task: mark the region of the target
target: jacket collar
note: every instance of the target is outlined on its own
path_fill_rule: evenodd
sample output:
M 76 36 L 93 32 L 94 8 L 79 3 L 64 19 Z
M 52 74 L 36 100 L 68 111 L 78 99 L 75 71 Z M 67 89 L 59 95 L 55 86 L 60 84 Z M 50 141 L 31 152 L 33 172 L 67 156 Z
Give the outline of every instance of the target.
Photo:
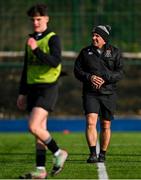
M 52 32 L 48 29 L 47 28 L 44 32 L 40 33 L 35 32 L 31 34 L 29 34 L 29 36 L 35 38 L 37 40 L 39 40 L 46 36 L 49 32 Z

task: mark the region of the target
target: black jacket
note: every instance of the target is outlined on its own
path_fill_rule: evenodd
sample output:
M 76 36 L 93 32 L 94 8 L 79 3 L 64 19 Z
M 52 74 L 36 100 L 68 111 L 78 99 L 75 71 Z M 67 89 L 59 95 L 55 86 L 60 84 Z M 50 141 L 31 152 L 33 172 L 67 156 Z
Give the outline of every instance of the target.
M 115 92 L 116 87 L 116 83 L 122 78 L 123 72 L 123 62 L 121 57 L 121 53 L 119 49 L 111 45 L 107 44 L 104 46 L 104 50 L 102 54 L 98 53 L 97 48 L 92 45 L 82 49 L 80 53 L 75 62 L 74 69 L 74 74 L 76 78 L 82 82 L 83 82 L 83 93 L 88 92 L 93 92 L 103 94 L 113 94 L 113 92 Z M 105 81 L 105 82 L 100 89 L 96 89 L 94 85 L 93 86 L 89 78 L 93 75 L 96 75 L 102 77 Z

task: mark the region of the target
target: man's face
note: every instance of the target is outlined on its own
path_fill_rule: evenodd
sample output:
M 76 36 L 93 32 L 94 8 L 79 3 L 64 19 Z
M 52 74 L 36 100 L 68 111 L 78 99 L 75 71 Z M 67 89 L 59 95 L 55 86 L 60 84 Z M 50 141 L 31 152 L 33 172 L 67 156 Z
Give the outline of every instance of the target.
M 44 32 L 47 28 L 47 24 L 49 20 L 49 17 L 47 16 L 36 16 L 31 18 L 33 24 L 33 28 L 35 32 Z
M 92 41 L 93 45 L 97 47 L 98 48 L 102 48 L 105 43 L 106 43 L 102 37 L 98 34 L 97 33 L 93 33 L 92 36 Z

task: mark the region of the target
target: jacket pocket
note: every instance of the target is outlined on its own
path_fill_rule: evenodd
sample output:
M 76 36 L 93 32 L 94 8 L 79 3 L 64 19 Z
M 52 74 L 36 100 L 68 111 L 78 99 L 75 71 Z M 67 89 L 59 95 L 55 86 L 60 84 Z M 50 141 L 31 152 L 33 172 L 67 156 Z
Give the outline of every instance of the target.
M 107 94 L 108 95 L 113 94 L 114 90 L 112 85 L 110 84 L 111 85 L 106 85 L 100 88 L 99 91 L 101 94 Z

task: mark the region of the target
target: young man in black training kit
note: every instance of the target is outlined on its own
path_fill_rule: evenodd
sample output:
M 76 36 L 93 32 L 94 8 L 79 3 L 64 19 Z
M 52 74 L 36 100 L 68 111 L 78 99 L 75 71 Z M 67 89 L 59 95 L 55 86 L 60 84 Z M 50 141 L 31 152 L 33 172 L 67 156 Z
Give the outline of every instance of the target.
M 30 114 L 28 122 L 30 131 L 34 136 L 36 140 L 36 168 L 35 170 L 20 177 L 26 179 L 43 179 L 47 177 L 47 172 L 45 167 L 46 159 L 46 150 L 49 149 L 53 154 L 54 158 L 54 162 L 52 170 L 50 175 L 55 175 L 59 173 L 62 169 L 67 158 L 68 154 L 65 150 L 60 149 L 52 137 L 47 128 L 47 121 L 49 112 L 53 110 L 55 106 L 58 95 L 58 79 L 60 75 L 61 69 L 61 51 L 60 40 L 58 36 L 55 32 L 48 30 L 48 24 L 49 20 L 47 8 L 46 4 L 37 4 L 29 9 L 27 13 L 31 19 L 34 31 L 27 39 L 25 51 L 24 65 L 20 83 L 19 94 L 17 101 L 17 105 L 20 110 L 24 110 L 26 108 Z
M 83 106 L 86 117 L 86 137 L 90 152 L 90 155 L 86 162 L 89 163 L 104 162 L 107 149 L 110 141 L 111 133 L 110 127 L 111 125 L 111 121 L 113 118 L 113 114 L 115 110 L 117 97 L 116 90 L 116 83 L 122 78 L 123 72 L 123 64 L 120 50 L 112 45 L 109 44 L 109 39 L 111 27 L 107 25 L 100 25 L 93 28 L 92 33 L 92 44 L 89 46 L 82 49 L 80 53 L 75 62 L 74 69 L 74 73 L 76 78 L 82 82 L 83 86 L 82 94 Z M 100 152 L 98 156 L 96 151 L 97 137 L 97 131 L 96 127 L 98 118 L 100 115 L 100 123 L 101 127 L 100 136 Z

